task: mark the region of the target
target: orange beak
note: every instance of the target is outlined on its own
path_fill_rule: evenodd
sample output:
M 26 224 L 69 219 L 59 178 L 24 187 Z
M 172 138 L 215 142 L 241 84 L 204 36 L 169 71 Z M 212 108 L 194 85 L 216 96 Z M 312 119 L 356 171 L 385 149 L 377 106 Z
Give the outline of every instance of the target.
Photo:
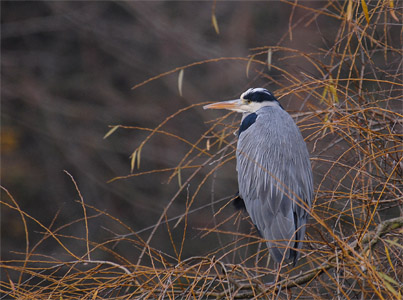
M 240 99 L 236 99 L 234 100 L 224 101 L 211 104 L 202 107 L 205 109 L 224 109 L 231 110 L 239 112 L 244 112 L 244 111 L 241 107 L 243 104 L 241 100 Z

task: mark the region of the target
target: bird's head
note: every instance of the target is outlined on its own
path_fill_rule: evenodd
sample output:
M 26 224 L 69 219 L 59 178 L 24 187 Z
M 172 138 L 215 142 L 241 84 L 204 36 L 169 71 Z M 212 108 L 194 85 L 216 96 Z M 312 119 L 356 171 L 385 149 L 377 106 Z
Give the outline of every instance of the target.
M 272 93 L 267 90 L 263 88 L 251 88 L 241 94 L 240 99 L 231 100 L 227 101 L 219 102 L 207 105 L 202 108 L 207 109 L 225 109 L 234 111 L 242 113 L 253 113 L 265 106 L 281 106 L 277 99 L 273 95 Z

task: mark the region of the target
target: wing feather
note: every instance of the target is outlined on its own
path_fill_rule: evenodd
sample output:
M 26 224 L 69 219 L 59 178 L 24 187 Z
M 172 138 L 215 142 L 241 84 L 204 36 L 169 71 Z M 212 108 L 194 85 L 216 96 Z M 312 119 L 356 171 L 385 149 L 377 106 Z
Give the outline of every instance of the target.
M 305 226 L 308 216 L 307 210 L 311 205 L 313 194 L 312 174 L 308 151 L 305 143 L 298 128 L 288 113 L 278 107 L 264 107 L 258 111 L 255 123 L 242 133 L 239 137 L 237 149 L 237 164 L 239 188 L 239 192 L 245 203 L 246 208 L 253 222 L 266 240 L 271 253 L 276 261 L 281 261 L 284 256 L 286 260 L 292 259 L 296 261 L 298 253 L 288 248 L 300 249 L 303 243 L 294 240 L 304 240 Z

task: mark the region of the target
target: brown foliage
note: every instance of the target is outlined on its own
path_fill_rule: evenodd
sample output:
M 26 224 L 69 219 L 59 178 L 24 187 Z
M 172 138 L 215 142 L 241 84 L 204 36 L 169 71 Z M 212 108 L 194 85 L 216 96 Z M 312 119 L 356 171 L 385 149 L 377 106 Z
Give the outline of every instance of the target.
M 279 270 L 273 267 L 265 247 L 255 233 L 248 234 L 238 228 L 249 221 L 246 215 L 230 209 L 233 193 L 227 192 L 225 198 L 220 198 L 218 173 L 235 159 L 235 140 L 234 134 L 240 119 L 230 113 L 207 122 L 209 128 L 194 141 L 165 129 L 166 124 L 194 108 L 199 109 L 204 103 L 190 105 L 169 116 L 154 129 L 123 125 L 111 125 L 111 131 L 105 136 L 116 135 L 123 130 L 146 131 L 148 135 L 133 152 L 131 158 L 132 173 L 111 180 L 131 180 L 154 173 L 170 172 L 169 182 L 176 177 L 179 186 L 176 193 L 167 201 L 158 221 L 150 229 L 146 239 L 119 219 L 96 207 L 86 204 L 73 177 L 68 173 L 76 188 L 83 215 L 64 225 L 45 224 L 20 209 L 18 202 L 3 186 L 2 209 L 16 212 L 23 225 L 26 238 L 26 250 L 15 254 L 21 258 L 1 261 L 1 267 L 8 276 L 1 281 L 1 290 L 5 298 L 24 299 L 152 299 L 268 298 L 320 299 L 401 299 L 403 243 L 401 238 L 403 223 L 402 213 L 403 187 L 402 107 L 401 40 L 401 16 L 396 8 L 401 4 L 395 1 L 352 1 L 324 2 L 321 9 L 310 7 L 308 3 L 288 2 L 295 9 L 304 9 L 307 13 L 295 21 L 291 13 L 288 34 L 276 45 L 251 49 L 249 57 L 226 57 L 202 61 L 179 67 L 135 85 L 134 89 L 183 69 L 178 86 L 182 87 L 187 69 L 200 65 L 228 60 L 244 63 L 248 74 L 253 72 L 258 77 L 277 86 L 276 95 L 280 98 L 291 97 L 294 103 L 290 110 L 311 148 L 315 180 L 315 198 L 303 253 L 297 266 L 282 264 Z M 138 170 L 148 143 L 161 135 L 189 146 L 189 150 L 177 165 L 170 168 Z M 307 26 L 319 18 L 337 22 L 334 37 L 322 36 L 329 48 L 309 52 L 284 46 L 283 41 L 292 38 L 295 26 Z M 201 239 L 216 235 L 218 243 L 202 256 L 191 256 L 186 248 L 196 232 Z M 92 221 L 101 219 L 116 223 L 114 228 L 106 228 L 112 236 L 104 241 L 89 239 Z M 211 220 L 199 226 L 189 225 L 191 218 L 203 207 L 212 207 Z M 157 230 L 162 228 L 169 237 L 173 255 L 161 250 L 155 241 Z M 201 189 L 211 190 L 212 202 L 200 207 L 195 204 Z M 30 223 L 41 229 L 42 239 L 34 245 L 30 244 Z M 49 244 L 62 250 L 63 255 L 51 256 L 42 254 L 40 248 Z M 185 207 L 183 213 L 169 214 L 173 204 L 182 201 Z M 77 225 L 83 228 L 84 235 L 70 235 L 68 229 Z M 119 251 L 122 247 L 133 249 L 133 257 L 123 257 Z M 285 67 L 296 63 L 307 71 L 291 72 Z M 69 239 L 83 244 L 81 249 L 67 247 Z M 213 13 L 216 31 L 220 22 Z M 110 260 L 99 259 L 106 253 Z

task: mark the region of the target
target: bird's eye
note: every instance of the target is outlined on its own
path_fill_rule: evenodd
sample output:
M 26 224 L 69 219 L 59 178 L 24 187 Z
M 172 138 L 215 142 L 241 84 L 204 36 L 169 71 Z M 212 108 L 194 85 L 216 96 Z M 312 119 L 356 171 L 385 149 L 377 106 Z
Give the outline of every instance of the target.
M 246 104 L 248 104 L 248 105 L 252 103 L 252 101 L 250 100 L 245 100 Z

